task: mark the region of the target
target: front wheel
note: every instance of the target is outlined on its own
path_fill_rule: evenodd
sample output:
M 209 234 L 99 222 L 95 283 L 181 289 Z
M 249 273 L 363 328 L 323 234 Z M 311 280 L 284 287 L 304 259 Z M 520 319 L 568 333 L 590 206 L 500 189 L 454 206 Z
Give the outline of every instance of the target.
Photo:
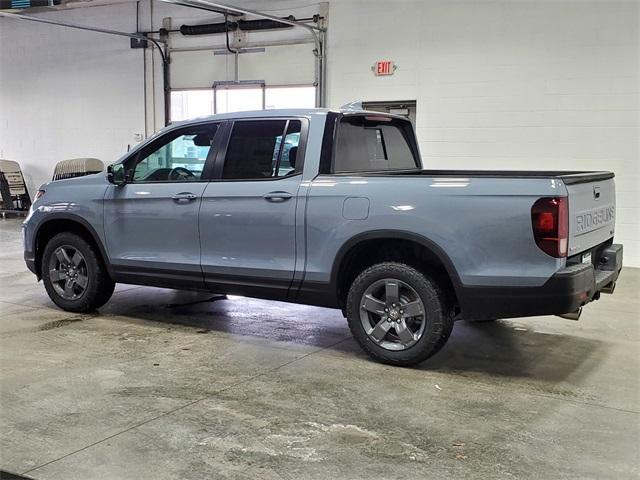
M 452 313 L 446 301 L 446 296 L 437 283 L 419 271 L 409 265 L 393 262 L 385 262 L 370 267 L 361 273 L 352 284 L 347 297 L 347 319 L 352 333 L 362 348 L 374 359 L 385 363 L 402 366 L 409 366 L 422 362 L 436 353 L 442 348 L 448 339 L 453 325 Z
M 86 313 L 94 310 L 105 304 L 113 293 L 115 284 L 109 276 L 95 248 L 84 239 L 76 234 L 65 232 L 55 236 L 47 243 L 43 253 L 41 265 L 43 282 L 49 296 L 54 303 L 66 311 Z

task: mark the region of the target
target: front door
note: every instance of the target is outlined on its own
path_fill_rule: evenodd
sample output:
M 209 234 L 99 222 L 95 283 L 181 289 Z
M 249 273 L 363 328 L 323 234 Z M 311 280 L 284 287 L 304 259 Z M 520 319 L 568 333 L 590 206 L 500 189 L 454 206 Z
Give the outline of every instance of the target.
M 217 177 L 208 184 L 203 195 L 199 221 L 202 250 L 202 267 L 208 287 L 215 291 L 285 299 L 296 269 L 296 241 L 303 241 L 296 234 L 296 208 L 301 180 L 304 143 L 301 139 L 306 131 L 306 119 L 253 119 L 235 121 L 231 126 L 225 152 L 219 154 L 216 166 Z
M 212 146 L 217 129 L 217 124 L 207 123 L 172 130 L 156 140 L 125 161 L 128 181 L 124 186 L 112 186 L 106 194 L 104 204 L 105 234 L 112 265 L 118 281 L 179 288 L 205 288 L 200 265 L 200 248 L 198 226 L 198 213 L 202 196 L 206 186 L 206 173 L 214 155 Z

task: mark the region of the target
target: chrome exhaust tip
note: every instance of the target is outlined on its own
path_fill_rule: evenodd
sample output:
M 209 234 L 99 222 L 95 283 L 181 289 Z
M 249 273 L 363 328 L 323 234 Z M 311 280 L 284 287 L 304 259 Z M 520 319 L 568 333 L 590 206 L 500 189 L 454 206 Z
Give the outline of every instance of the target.
M 604 293 L 609 294 L 613 294 L 616 286 L 616 282 L 611 282 L 611 283 L 601 289 L 601 292 Z
M 582 307 L 579 307 L 578 309 L 573 312 L 557 315 L 559 317 L 566 319 L 575 321 L 579 320 L 580 317 L 582 312 Z

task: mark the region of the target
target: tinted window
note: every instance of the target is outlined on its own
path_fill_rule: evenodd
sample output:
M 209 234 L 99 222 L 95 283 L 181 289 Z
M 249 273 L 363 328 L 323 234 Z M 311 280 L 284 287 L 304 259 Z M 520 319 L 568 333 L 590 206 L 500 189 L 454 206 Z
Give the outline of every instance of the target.
M 297 120 L 257 120 L 255 121 L 239 121 L 234 123 L 227 150 L 223 171 L 223 179 L 259 179 L 279 177 L 295 172 L 298 145 L 300 136 L 301 122 Z
M 133 177 L 133 182 L 170 182 L 197 181 L 201 179 L 203 168 L 211 148 L 217 125 L 209 125 L 205 126 L 196 126 L 168 134 L 164 142 L 159 146 L 150 152 L 143 152 L 134 168 Z
M 413 135 L 409 122 L 386 117 L 366 116 L 358 116 L 354 117 L 345 117 L 340 121 L 336 139 L 334 163 L 334 172 L 384 171 L 391 170 L 413 169 L 418 168 L 418 163 L 409 145 Z

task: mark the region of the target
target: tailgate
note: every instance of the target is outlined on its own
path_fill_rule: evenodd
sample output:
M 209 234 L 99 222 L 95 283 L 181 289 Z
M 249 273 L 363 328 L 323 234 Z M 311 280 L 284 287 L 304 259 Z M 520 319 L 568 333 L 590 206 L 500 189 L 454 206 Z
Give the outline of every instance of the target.
M 589 178 L 586 173 L 582 181 L 569 180 L 565 182 L 568 193 L 569 221 L 569 235 L 568 252 L 569 256 L 577 254 L 602 243 L 613 237 L 615 225 L 615 186 L 612 174 L 599 176 L 594 175 Z

